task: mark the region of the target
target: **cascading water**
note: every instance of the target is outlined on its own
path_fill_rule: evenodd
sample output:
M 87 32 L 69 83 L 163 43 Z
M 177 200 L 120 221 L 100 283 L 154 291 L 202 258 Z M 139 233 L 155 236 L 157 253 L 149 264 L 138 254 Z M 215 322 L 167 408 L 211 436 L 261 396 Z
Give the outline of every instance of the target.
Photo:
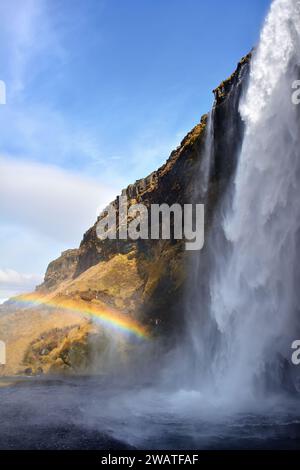
M 209 366 L 213 384 L 226 396 L 234 397 L 241 392 L 251 397 L 268 382 L 271 387 L 282 382 L 286 363 L 291 357 L 291 344 L 299 332 L 300 312 L 299 282 L 300 278 L 300 199 L 299 194 L 300 172 L 300 115 L 298 107 L 291 102 L 292 84 L 299 77 L 300 51 L 300 0 L 274 0 L 261 34 L 259 45 L 253 56 L 247 90 L 240 104 L 240 114 L 246 126 L 234 182 L 231 207 L 224 216 L 222 226 L 228 248 L 226 257 L 219 245 L 211 248 L 215 250 L 214 256 L 218 259 L 210 281 L 210 321 L 217 327 L 214 349 Z

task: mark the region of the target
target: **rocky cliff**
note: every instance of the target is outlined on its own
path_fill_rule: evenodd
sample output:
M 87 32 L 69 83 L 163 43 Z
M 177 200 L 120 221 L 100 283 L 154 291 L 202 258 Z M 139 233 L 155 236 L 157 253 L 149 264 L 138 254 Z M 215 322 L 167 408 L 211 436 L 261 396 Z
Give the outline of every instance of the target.
M 63 252 L 59 258 L 51 262 L 47 268 L 43 284 L 41 287 L 45 290 L 50 290 L 57 287 L 61 283 L 69 279 L 72 279 L 77 269 L 79 253 L 78 249 L 70 249 Z
M 70 279 L 69 290 L 83 293 L 91 298 L 99 297 L 115 306 L 141 313 L 147 322 L 151 322 L 155 318 L 160 318 L 160 324 L 172 322 L 177 303 L 182 292 L 182 287 L 186 276 L 184 243 L 179 240 L 99 240 L 96 233 L 96 225 L 101 216 L 85 234 L 78 250 L 72 250 L 62 253 L 61 257 L 49 265 L 44 282 L 38 289 L 42 291 L 46 289 L 57 289 L 65 279 Z M 207 115 L 203 115 L 200 122 L 185 137 L 178 148 L 172 152 L 164 165 L 145 178 L 137 181 L 122 191 L 122 195 L 127 195 L 128 205 L 142 203 L 148 207 L 153 203 L 158 204 L 166 203 L 170 205 L 177 203 L 183 204 L 194 202 L 206 204 L 206 215 L 207 229 L 216 203 L 223 192 L 235 168 L 238 145 L 243 128 L 238 111 L 238 106 L 244 80 L 247 75 L 251 54 L 247 54 L 238 64 L 236 71 L 214 91 L 215 101 L 212 115 L 213 123 L 214 141 L 213 158 L 207 196 L 197 194 L 197 187 L 200 183 L 199 169 L 205 150 Z
M 95 223 L 84 235 L 79 248 L 65 251 L 60 257 L 49 265 L 42 285 L 37 288 L 37 295 L 63 300 L 70 299 L 90 305 L 103 305 L 136 319 L 156 334 L 168 333 L 183 322 L 181 305 L 190 254 L 184 250 L 184 241 L 180 240 L 99 240 L 96 233 L 96 225 L 102 214 Z M 196 126 L 185 137 L 178 148 L 172 152 L 165 164 L 145 178 L 137 181 L 123 190 L 122 194 L 127 196 L 129 206 L 140 202 L 148 207 L 152 204 L 197 203 L 205 203 L 206 238 L 208 236 L 210 223 L 216 206 L 235 170 L 239 142 L 243 131 L 243 127 L 238 111 L 239 100 L 247 79 L 251 53 L 240 61 L 235 72 L 214 91 L 215 99 L 213 110 L 211 114 L 211 129 L 207 127 L 208 116 L 204 115 Z M 56 320 L 53 316 L 53 323 L 41 325 L 34 334 L 29 335 L 15 364 L 9 371 L 30 369 L 36 371 L 43 367 L 42 363 L 48 364 L 45 370 L 67 370 L 74 371 L 78 362 L 85 364 L 86 344 L 94 326 L 78 320 L 74 324 L 74 318 L 63 321 L 61 328 L 63 333 L 55 332 Z M 208 188 L 204 195 L 199 189 L 201 176 L 200 168 L 206 149 L 205 144 L 208 131 L 214 134 L 214 146 L 212 150 Z M 73 354 L 73 360 L 63 358 L 72 356 L 72 340 L 76 344 L 77 354 Z M 30 322 L 31 311 L 27 311 L 27 322 Z M 78 333 L 70 333 L 73 327 Z M 66 344 L 69 352 L 64 354 Z M 43 318 L 43 314 L 39 313 L 39 318 Z

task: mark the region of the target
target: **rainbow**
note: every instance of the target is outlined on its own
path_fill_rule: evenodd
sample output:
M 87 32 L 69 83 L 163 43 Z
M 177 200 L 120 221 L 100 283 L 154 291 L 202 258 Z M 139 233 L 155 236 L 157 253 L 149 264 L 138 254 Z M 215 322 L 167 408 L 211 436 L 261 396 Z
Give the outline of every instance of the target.
M 20 304 L 30 307 L 46 306 L 51 308 L 62 309 L 73 313 L 77 313 L 82 316 L 90 317 L 99 322 L 105 327 L 111 328 L 118 331 L 144 340 L 150 337 L 147 329 L 132 318 L 124 314 L 118 312 L 105 306 L 87 305 L 84 301 L 55 297 L 47 295 L 42 296 L 36 293 L 25 294 L 15 297 L 11 300 Z

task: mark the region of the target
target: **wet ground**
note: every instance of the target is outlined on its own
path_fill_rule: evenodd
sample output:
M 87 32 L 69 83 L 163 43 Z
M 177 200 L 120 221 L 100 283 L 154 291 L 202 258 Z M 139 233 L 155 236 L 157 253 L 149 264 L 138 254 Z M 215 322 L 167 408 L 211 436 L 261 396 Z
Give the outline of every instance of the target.
M 111 385 L 104 379 L 87 378 L 69 379 L 43 379 L 30 378 L 7 381 L 0 388 L 0 449 L 111 449 L 296 449 L 300 449 L 300 409 L 296 400 L 288 406 L 275 401 L 266 411 L 234 412 L 216 407 L 207 406 L 198 392 L 184 390 L 174 393 L 146 388 Z

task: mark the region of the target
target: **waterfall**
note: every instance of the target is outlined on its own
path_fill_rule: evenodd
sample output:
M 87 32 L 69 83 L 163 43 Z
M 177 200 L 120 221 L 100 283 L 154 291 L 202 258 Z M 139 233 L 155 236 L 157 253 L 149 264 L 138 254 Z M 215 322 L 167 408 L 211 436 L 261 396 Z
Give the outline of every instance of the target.
M 209 367 L 214 386 L 226 396 L 234 397 L 242 393 L 252 398 L 260 388 L 281 386 L 291 353 L 291 342 L 299 336 L 300 308 L 300 130 L 300 113 L 298 107 L 291 102 L 292 83 L 299 78 L 300 50 L 300 0 L 274 0 L 262 30 L 258 47 L 253 55 L 247 89 L 240 103 L 239 110 L 245 125 L 244 135 L 232 188 L 231 203 L 219 223 L 228 248 L 225 256 L 219 243 L 212 247 L 216 261 L 210 280 L 210 300 L 209 315 L 210 321 L 215 327 L 214 348 L 210 347 L 211 354 Z

